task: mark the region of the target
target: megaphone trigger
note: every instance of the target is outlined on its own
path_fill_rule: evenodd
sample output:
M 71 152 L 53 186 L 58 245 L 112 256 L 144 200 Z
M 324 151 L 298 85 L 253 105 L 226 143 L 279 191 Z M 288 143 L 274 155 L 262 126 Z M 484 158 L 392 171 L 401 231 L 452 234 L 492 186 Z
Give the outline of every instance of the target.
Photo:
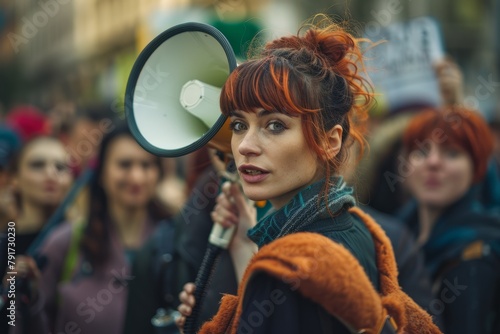
M 209 242 L 213 245 L 217 246 L 223 249 L 227 249 L 233 237 L 236 226 L 234 226 L 227 228 L 223 227 L 220 223 L 214 222 L 209 238 Z
M 222 248 L 227 249 L 233 237 L 236 226 L 234 225 L 228 228 L 223 227 L 218 221 L 214 221 L 214 225 L 210 234 L 209 238 L 209 242 L 212 244 Z M 232 181 L 225 181 L 221 187 L 221 192 L 226 196 L 230 203 L 234 203 L 234 199 L 231 194 L 231 187 Z

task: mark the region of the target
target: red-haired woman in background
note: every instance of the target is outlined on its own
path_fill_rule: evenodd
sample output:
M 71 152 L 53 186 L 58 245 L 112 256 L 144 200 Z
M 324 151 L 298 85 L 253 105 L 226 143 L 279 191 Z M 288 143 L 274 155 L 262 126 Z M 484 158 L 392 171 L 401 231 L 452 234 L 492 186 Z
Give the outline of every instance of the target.
M 493 147 L 493 139 L 487 125 L 480 115 L 472 111 L 455 107 L 444 110 L 428 110 L 417 115 L 408 126 L 403 139 L 406 158 L 411 169 L 405 183 L 414 198 L 401 212 L 401 216 L 415 233 L 418 242 L 423 248 L 426 258 L 426 265 L 432 276 L 437 298 L 429 306 L 430 313 L 442 316 L 445 326 L 445 333 L 500 333 L 498 318 L 500 295 L 500 216 L 486 215 L 477 196 L 477 187 L 473 186 L 481 181 L 485 174 Z

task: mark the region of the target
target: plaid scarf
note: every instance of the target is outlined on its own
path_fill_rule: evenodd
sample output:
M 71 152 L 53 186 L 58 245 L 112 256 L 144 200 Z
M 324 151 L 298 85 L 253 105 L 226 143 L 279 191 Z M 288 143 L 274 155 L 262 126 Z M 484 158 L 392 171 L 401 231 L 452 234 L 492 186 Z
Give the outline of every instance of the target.
M 353 189 L 346 184 L 341 176 L 330 178 L 330 184 L 327 201 L 327 206 L 323 194 L 325 184 L 324 180 L 315 183 L 303 189 L 297 194 L 283 207 L 278 210 L 271 212 L 260 220 L 257 225 L 248 231 L 248 237 L 257 244 L 259 248 L 282 236 L 301 231 L 306 231 L 308 226 L 317 221 L 328 217 L 332 217 L 347 206 L 348 209 L 356 204 L 353 194 Z

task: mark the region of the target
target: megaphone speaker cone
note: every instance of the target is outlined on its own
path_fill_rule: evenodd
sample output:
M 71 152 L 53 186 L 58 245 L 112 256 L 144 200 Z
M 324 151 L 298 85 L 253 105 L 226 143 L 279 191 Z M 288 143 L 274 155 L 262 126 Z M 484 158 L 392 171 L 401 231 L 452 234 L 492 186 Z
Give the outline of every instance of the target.
M 127 84 L 125 108 L 128 122 L 132 133 L 141 146 L 153 154 L 165 157 L 181 156 L 192 152 L 207 144 L 225 153 L 229 153 L 231 133 L 227 119 L 220 111 L 219 102 L 220 90 L 231 72 L 236 66 L 236 58 L 228 41 L 218 30 L 211 26 L 199 23 L 186 23 L 170 28 L 154 39 L 141 53 L 135 63 Z

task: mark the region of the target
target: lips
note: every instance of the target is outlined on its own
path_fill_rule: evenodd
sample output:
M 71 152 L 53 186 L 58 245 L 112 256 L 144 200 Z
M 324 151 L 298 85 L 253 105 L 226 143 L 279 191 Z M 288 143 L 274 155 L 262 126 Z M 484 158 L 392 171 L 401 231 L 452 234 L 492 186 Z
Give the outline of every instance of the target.
M 240 173 L 241 178 L 246 182 L 249 183 L 257 183 L 263 181 L 269 174 L 269 172 L 263 169 L 256 166 L 250 165 L 242 165 L 237 169 Z
M 435 178 L 429 178 L 424 182 L 425 186 L 434 188 L 439 186 L 441 184 L 439 180 Z
M 130 195 L 136 196 L 140 194 L 142 190 L 141 187 L 135 186 L 130 186 L 128 189 L 129 194 L 132 194 Z
M 58 189 L 57 184 L 48 182 L 44 184 L 44 191 L 49 192 L 53 192 L 57 190 Z

